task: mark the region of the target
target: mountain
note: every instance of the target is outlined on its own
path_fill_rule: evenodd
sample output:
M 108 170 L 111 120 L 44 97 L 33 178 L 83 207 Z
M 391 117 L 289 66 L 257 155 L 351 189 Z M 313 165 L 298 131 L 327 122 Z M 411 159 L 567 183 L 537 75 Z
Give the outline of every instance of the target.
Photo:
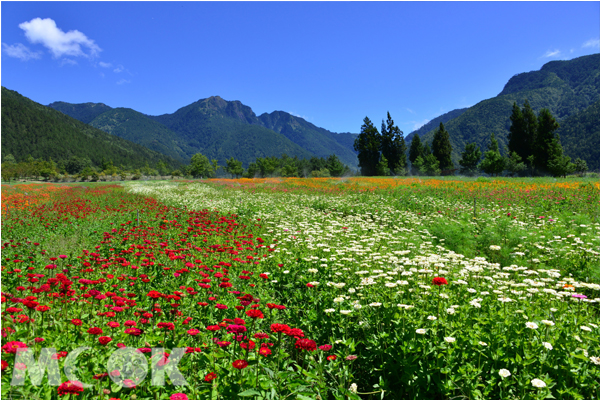
M 263 126 L 281 134 L 308 151 L 319 157 L 326 157 L 335 153 L 344 164 L 354 167 L 357 165 L 357 157 L 356 153 L 353 149 L 354 137 L 350 137 L 352 145 L 350 146 L 342 141 L 346 137 L 338 138 L 340 134 L 334 133 L 314 125 L 301 118 L 282 111 L 275 111 L 269 114 L 265 113 L 257 117 Z
M 89 124 L 106 132 L 132 141 L 187 163 L 193 155 L 199 152 L 211 159 L 216 158 L 222 166 L 232 155 L 246 166 L 257 158 L 273 156 L 280 157 L 283 153 L 301 158 L 326 157 L 335 153 L 342 162 L 355 169 L 359 163 L 352 146 L 357 135 L 348 133 L 337 134 L 311 124 L 303 119 L 282 111 L 277 111 L 257 117 L 251 108 L 238 101 L 227 101 L 218 96 L 213 96 L 193 103 L 178 110 L 174 113 L 157 116 L 149 116 L 131 109 L 106 107 L 106 111 L 98 113 L 98 103 L 73 104 L 57 102 L 48 105 L 76 118 L 85 118 Z
M 11 153 L 17 161 L 22 161 L 30 155 L 35 158 L 51 159 L 55 161 L 65 160 L 73 156 L 89 158 L 96 165 L 100 165 L 105 160 L 112 160 L 115 165 L 124 167 L 128 169 L 142 167 L 147 163 L 152 166 L 163 160 L 172 167 L 178 167 L 182 164 L 169 157 L 146 148 L 140 145 L 109 134 L 68 116 L 63 113 L 35 102 L 13 91 L 2 86 L 1 99 L 1 150 L 2 158 Z
M 315 155 L 282 135 L 261 125 L 259 120 L 251 109 L 238 101 L 226 101 L 216 95 L 209 98 L 200 100 L 178 110 L 174 113 L 151 117 L 177 134 L 188 145 L 211 159 L 216 158 L 222 166 L 228 158 L 233 157 L 241 161 L 246 166 L 258 158 L 274 156 L 279 157 L 284 153 L 291 157 L 310 158 Z
M 449 121 L 459 116 L 467 110 L 467 108 L 460 109 L 456 109 L 442 115 L 433 119 L 418 129 L 412 132 L 404 138 L 408 145 L 413 140 L 414 135 L 418 135 L 421 137 L 425 134 L 430 131 L 438 128 L 440 123 L 446 124 Z
M 597 101 L 586 109 L 561 121 L 561 126 L 558 131 L 565 154 L 569 156 L 573 159 L 580 158 L 586 161 L 589 169 L 597 171 L 600 170 L 600 101 Z
M 89 123 L 95 118 L 103 113 L 112 109 L 112 108 L 102 103 L 93 103 L 73 104 L 59 101 L 49 104 L 48 106 L 82 122 Z
M 112 108 L 96 117 L 88 124 L 105 132 L 142 145 L 152 150 L 166 155 L 178 160 L 183 163 L 188 163 L 190 158 L 196 151 L 191 147 L 174 132 L 146 115 L 138 112 L 129 108 Z
M 546 64 L 539 70 L 515 75 L 507 83 L 498 96 L 480 102 L 444 124 L 450 135 L 450 139 L 453 149 L 452 158 L 456 166 L 466 143 L 475 142 L 484 151 L 487 147 L 491 133 L 495 133 L 501 150 L 508 144 L 507 137 L 511 123 L 510 118 L 514 101 L 521 107 L 527 99 L 536 113 L 543 108 L 548 108 L 562 126 L 567 118 L 585 110 L 600 99 L 600 53 L 565 61 L 553 61 Z M 436 127 L 421 136 L 422 140 L 431 143 Z M 583 141 L 578 141 L 579 145 L 570 149 L 575 154 L 585 150 Z M 561 137 L 562 145 L 566 145 L 565 138 Z M 588 165 L 594 160 L 586 159 Z

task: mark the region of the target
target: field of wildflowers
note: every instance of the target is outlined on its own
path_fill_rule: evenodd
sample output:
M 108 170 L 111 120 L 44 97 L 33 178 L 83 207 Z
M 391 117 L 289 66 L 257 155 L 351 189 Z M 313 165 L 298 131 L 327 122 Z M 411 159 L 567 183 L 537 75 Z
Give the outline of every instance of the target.
M 274 399 L 406 398 L 411 399 L 591 399 L 600 397 L 600 184 L 586 181 L 416 179 L 370 178 L 330 179 L 287 179 L 131 182 L 120 186 L 107 184 L 2 186 L 2 398 L 73 399 L 226 399 L 240 397 Z

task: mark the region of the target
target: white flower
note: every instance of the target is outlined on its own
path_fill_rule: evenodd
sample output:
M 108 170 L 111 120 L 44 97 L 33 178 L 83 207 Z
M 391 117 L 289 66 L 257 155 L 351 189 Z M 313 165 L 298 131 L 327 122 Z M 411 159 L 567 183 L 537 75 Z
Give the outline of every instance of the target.
M 308 282 L 312 285 L 315 286 L 319 285 L 320 282 L 316 281 L 311 281 L 313 282 Z
M 449 314 L 452 315 L 455 313 L 455 309 L 453 308 L 449 308 L 445 311 Z
M 481 304 L 477 301 L 475 300 L 473 300 L 469 302 L 469 304 L 476 308 L 481 308 Z
M 526 325 L 527 328 L 533 329 L 537 329 L 538 327 L 538 325 L 536 323 L 532 322 L 527 322 Z
M 437 320 L 437 317 L 433 316 L 428 316 L 427 319 L 432 321 Z
M 556 324 L 552 321 L 548 320 L 542 320 L 541 322 L 546 325 L 549 326 L 553 326 Z
M 485 342 L 481 341 L 477 342 L 482 346 L 486 346 L 489 345 Z
M 477 290 L 472 288 L 469 288 L 466 290 L 470 293 L 477 293 Z
M 349 288 L 348 291 L 348 293 L 352 293 L 351 294 L 356 292 L 357 291 L 353 288 Z
M 505 369 L 500 369 L 498 372 L 501 377 L 505 378 L 511 376 L 511 374 L 509 370 Z
M 452 337 L 445 337 L 444 339 L 447 343 L 451 343 L 455 342 L 456 339 Z
M 542 342 L 542 343 L 546 349 L 551 350 L 553 350 L 553 347 L 550 343 L 546 342 Z
M 283 273 L 285 274 L 289 274 L 290 271 L 288 270 L 284 270 Z
M 314 273 L 318 273 L 318 269 L 312 268 L 307 270 L 309 271 L 307 272 Z
M 349 391 L 353 393 L 357 393 L 357 385 L 356 383 L 352 383 L 349 388 Z
M 369 306 L 374 307 L 379 307 L 383 304 L 378 302 L 377 302 L 373 302 L 369 304 Z
M 537 379 L 533 379 L 531 382 L 532 385 L 537 388 L 542 388 L 546 387 L 546 385 L 542 380 L 535 378 Z
M 332 313 L 336 311 L 335 309 L 331 308 L 329 309 L 325 309 L 324 312 L 327 313 Z
M 417 329 L 416 332 L 417 334 L 421 334 L 422 335 L 426 333 L 426 330 L 424 329 Z
M 593 357 L 589 357 L 590 361 L 596 365 L 600 365 L 600 357 L 596 357 L 592 356 Z
M 355 304 L 353 305 L 354 309 L 358 310 L 362 308 L 362 305 L 357 303 L 358 304 Z
M 344 297 L 337 297 L 333 299 L 333 302 L 338 303 L 340 303 L 344 301 Z
M 340 310 L 340 313 L 344 315 L 347 315 L 351 313 L 353 311 L 351 310 Z
M 582 342 L 581 338 L 577 335 L 573 335 L 574 340 L 575 339 L 581 343 L 582 343 Z
M 580 326 L 580 329 L 585 331 L 590 332 L 592 331 L 592 329 L 586 326 Z
M 492 245 L 488 248 L 490 248 L 490 250 L 497 251 L 501 250 L 501 247 L 496 245 Z

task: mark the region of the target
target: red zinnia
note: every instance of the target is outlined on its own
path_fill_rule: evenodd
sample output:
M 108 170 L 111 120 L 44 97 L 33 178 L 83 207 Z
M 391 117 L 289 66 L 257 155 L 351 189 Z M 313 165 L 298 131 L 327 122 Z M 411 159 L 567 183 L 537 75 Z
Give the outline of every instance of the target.
M 335 355 L 331 355 L 327 357 L 328 362 L 329 361 L 333 361 L 337 359 L 337 356 Z
M 432 283 L 437 286 L 447 285 L 448 283 L 446 279 L 442 277 L 434 277 Z
M 296 341 L 295 347 L 298 349 L 302 350 L 313 351 L 317 349 L 316 343 L 314 340 L 306 339 L 300 339 Z
M 207 374 L 204 379 L 206 382 L 210 382 L 216 378 L 217 376 L 218 375 L 214 372 L 210 372 L 212 373 Z
M 253 318 L 264 319 L 264 315 L 261 310 L 256 309 L 252 309 L 245 312 L 249 317 Z
M 240 369 L 240 370 L 245 368 L 248 366 L 248 362 L 244 360 L 237 360 L 232 363 L 233 368 Z
M 267 347 L 261 347 L 259 351 L 259 354 L 266 357 L 272 354 L 272 351 Z
M 170 400 L 188 400 L 188 396 L 186 394 L 182 393 L 175 393 L 170 396 Z
M 112 341 L 112 338 L 107 336 L 102 336 L 98 338 L 100 344 L 105 345 Z
M 2 350 L 6 353 L 16 354 L 19 348 L 27 349 L 27 345 L 24 343 L 19 341 L 11 341 L 2 346 Z
M 69 381 L 62 383 L 58 388 L 58 395 L 61 396 L 70 394 L 79 395 L 79 393 L 83 392 L 84 389 L 82 383 L 78 381 Z
M 323 351 L 330 351 L 332 348 L 332 346 L 328 344 L 324 345 L 319 346 L 319 349 Z
M 277 333 L 281 333 L 279 332 L 285 333 L 289 332 L 291 328 L 287 325 L 283 324 L 272 324 L 271 327 L 270 326 L 272 332 Z
M 87 330 L 88 333 L 94 335 L 98 335 L 103 333 L 102 329 L 97 327 L 92 327 Z

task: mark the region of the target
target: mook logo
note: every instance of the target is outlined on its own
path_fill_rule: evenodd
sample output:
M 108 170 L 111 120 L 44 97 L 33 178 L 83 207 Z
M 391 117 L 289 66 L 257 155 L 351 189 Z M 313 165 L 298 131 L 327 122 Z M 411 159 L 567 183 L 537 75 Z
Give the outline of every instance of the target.
M 156 348 L 148 349 L 151 353 L 150 366 L 145 356 L 138 348 L 124 347 L 114 351 L 109 357 L 106 363 L 106 375 L 117 385 L 127 388 L 133 388 L 141 384 L 147 378 L 150 367 L 151 386 L 165 386 L 165 374 L 174 386 L 184 386 L 188 383 L 179 370 L 178 365 L 185 353 L 187 348 L 174 348 L 170 353 L 166 353 L 164 348 Z M 42 348 L 37 361 L 31 348 L 21 348 L 16 351 L 15 365 L 10 385 L 15 386 L 24 386 L 27 375 L 34 386 L 39 386 L 47 373 L 48 385 L 55 386 L 61 386 L 61 375 L 55 348 Z M 68 380 L 75 383 L 83 389 L 95 386 L 79 379 L 79 373 L 82 368 L 77 367 L 79 355 L 91 348 L 83 346 L 75 349 L 67 355 L 64 362 L 63 371 Z

